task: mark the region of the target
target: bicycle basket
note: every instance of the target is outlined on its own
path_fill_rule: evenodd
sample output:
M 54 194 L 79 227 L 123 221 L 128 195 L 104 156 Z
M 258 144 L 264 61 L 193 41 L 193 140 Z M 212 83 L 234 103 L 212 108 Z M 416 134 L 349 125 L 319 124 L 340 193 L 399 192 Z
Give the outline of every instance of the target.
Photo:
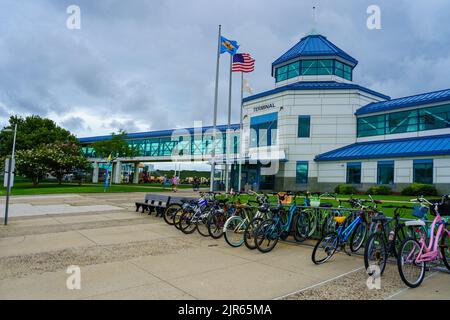
M 292 203 L 293 199 L 294 198 L 290 195 L 286 195 L 282 198 L 280 198 L 280 203 L 284 205 L 288 205 Z
M 313 207 L 319 207 L 320 205 L 320 199 L 318 198 L 312 198 L 310 201 L 310 206 Z
M 424 218 L 428 211 L 428 208 L 424 206 L 422 206 L 418 204 L 417 204 L 415 205 L 414 205 L 412 214 L 413 216 L 421 219 Z

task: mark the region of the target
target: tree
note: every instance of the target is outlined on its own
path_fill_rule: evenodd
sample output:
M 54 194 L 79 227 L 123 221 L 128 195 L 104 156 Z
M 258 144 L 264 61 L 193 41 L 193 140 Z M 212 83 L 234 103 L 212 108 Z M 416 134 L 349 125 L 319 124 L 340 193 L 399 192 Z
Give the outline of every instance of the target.
M 4 128 L 13 128 L 16 123 L 18 126 L 16 141 L 16 151 L 29 150 L 39 146 L 58 142 L 79 144 L 78 139 L 67 130 L 58 126 L 55 122 L 50 119 L 42 118 L 36 115 L 32 115 L 25 118 L 17 116 L 11 116 L 9 120 L 9 125 Z M 2 131 L 0 134 L 0 156 L 5 156 L 11 154 L 12 145 L 13 141 L 11 132 L 6 132 Z
M 40 146 L 35 148 L 26 150 L 21 150 L 17 151 L 16 158 L 16 169 L 19 174 L 31 179 L 33 184 L 33 186 L 37 186 L 40 181 L 46 176 L 50 169 L 46 161 L 48 158 L 48 150 L 45 146 Z
M 113 159 L 120 157 L 133 157 L 138 155 L 138 149 L 129 145 L 125 140 L 127 136 L 127 131 L 119 130 L 118 134 L 112 133 L 111 139 L 95 142 L 92 146 L 94 149 L 96 157 L 107 158 L 110 154 Z
M 70 142 L 64 143 L 59 142 L 55 143 L 46 145 L 47 150 L 48 150 L 45 161 L 47 164 L 51 174 L 57 178 L 59 184 L 61 184 L 64 176 L 69 173 L 79 173 L 89 168 L 89 161 L 85 158 L 84 158 L 78 145 Z
M 8 129 L 17 123 L 16 152 L 16 169 L 19 174 L 31 178 L 35 187 L 48 174 L 53 174 L 58 180 L 61 183 L 65 174 L 87 169 L 89 165 L 87 160 L 83 158 L 79 142 L 76 137 L 67 130 L 60 127 L 52 120 L 33 115 L 25 118 L 14 116 L 10 117 Z M 0 133 L 0 159 L 3 158 L 11 152 L 12 146 L 12 138 L 10 133 L 4 131 Z

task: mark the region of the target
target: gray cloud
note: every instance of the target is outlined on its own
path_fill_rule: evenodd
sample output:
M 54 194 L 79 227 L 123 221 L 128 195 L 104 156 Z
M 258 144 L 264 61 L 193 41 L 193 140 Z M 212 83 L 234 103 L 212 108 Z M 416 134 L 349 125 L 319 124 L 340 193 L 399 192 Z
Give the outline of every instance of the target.
M 22 2 L 11 0 L 3 0 L 0 5 L 0 124 L 4 124 L 10 114 L 47 116 L 81 136 L 109 133 L 120 128 L 130 132 L 192 126 L 194 120 L 201 120 L 206 124 L 212 123 L 217 24 L 222 23 L 224 36 L 240 41 L 242 51 L 250 52 L 256 60 L 256 71 L 246 76 L 257 92 L 273 88 L 274 81 L 270 74 L 271 62 L 286 51 L 311 29 L 311 6 L 317 5 L 318 31 L 360 61 L 354 75 L 354 82 L 395 97 L 440 89 L 449 87 L 448 74 L 450 67 L 450 29 L 447 22 L 450 3 L 445 0 L 413 1 L 402 0 L 396 1 L 380 0 L 376 2 L 382 10 L 382 30 L 369 31 L 366 27 L 366 7 L 374 2 L 363 0 L 342 1 L 320 0 L 238 1 L 176 0 L 128 1 L 46 0 Z M 219 104 L 219 122 L 226 122 L 229 56 L 223 55 L 221 61 Z M 81 9 L 81 30 L 66 29 L 66 6 L 76 3 Z M 233 96 L 233 121 L 238 122 L 240 85 L 238 75 L 234 75 Z

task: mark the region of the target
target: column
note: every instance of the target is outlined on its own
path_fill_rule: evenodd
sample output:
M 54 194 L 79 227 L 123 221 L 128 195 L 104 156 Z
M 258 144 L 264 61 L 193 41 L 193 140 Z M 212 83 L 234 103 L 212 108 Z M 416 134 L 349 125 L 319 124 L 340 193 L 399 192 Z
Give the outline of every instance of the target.
M 139 182 L 139 163 L 137 162 L 135 163 L 134 164 L 134 169 L 133 180 L 133 184 L 138 184 Z
M 99 164 L 98 162 L 94 162 L 93 166 L 92 183 L 98 183 L 99 173 Z
M 114 166 L 113 183 L 116 184 L 120 184 L 121 182 L 121 162 L 119 161 L 117 161 Z

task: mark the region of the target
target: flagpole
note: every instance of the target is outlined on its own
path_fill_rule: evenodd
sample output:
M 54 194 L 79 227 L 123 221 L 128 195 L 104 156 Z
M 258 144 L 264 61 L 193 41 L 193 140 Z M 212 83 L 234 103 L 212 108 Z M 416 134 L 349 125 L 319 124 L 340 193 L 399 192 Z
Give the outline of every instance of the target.
M 213 130 L 212 149 L 211 156 L 212 162 L 211 166 L 210 185 L 210 191 L 214 191 L 214 186 L 215 164 L 215 146 L 216 134 L 217 116 L 218 94 L 219 67 L 220 57 L 221 35 L 221 25 L 219 25 L 218 32 L 218 41 L 217 56 L 216 69 L 215 90 L 214 107 Z
M 226 144 L 225 165 L 225 192 L 229 192 L 229 175 L 228 158 L 230 143 L 231 142 L 229 134 L 230 133 L 231 121 L 231 110 L 232 100 L 231 102 L 232 96 L 232 71 L 233 59 L 233 55 L 230 54 L 230 66 L 229 77 L 229 81 L 228 114 L 228 119 L 226 135 Z
M 242 191 L 241 190 L 242 170 L 242 152 L 243 138 L 244 140 L 243 133 L 243 121 L 242 123 L 243 109 L 243 72 L 241 72 L 241 91 L 240 110 L 240 136 L 239 143 L 240 147 L 239 158 L 239 163 L 238 182 L 238 192 Z

